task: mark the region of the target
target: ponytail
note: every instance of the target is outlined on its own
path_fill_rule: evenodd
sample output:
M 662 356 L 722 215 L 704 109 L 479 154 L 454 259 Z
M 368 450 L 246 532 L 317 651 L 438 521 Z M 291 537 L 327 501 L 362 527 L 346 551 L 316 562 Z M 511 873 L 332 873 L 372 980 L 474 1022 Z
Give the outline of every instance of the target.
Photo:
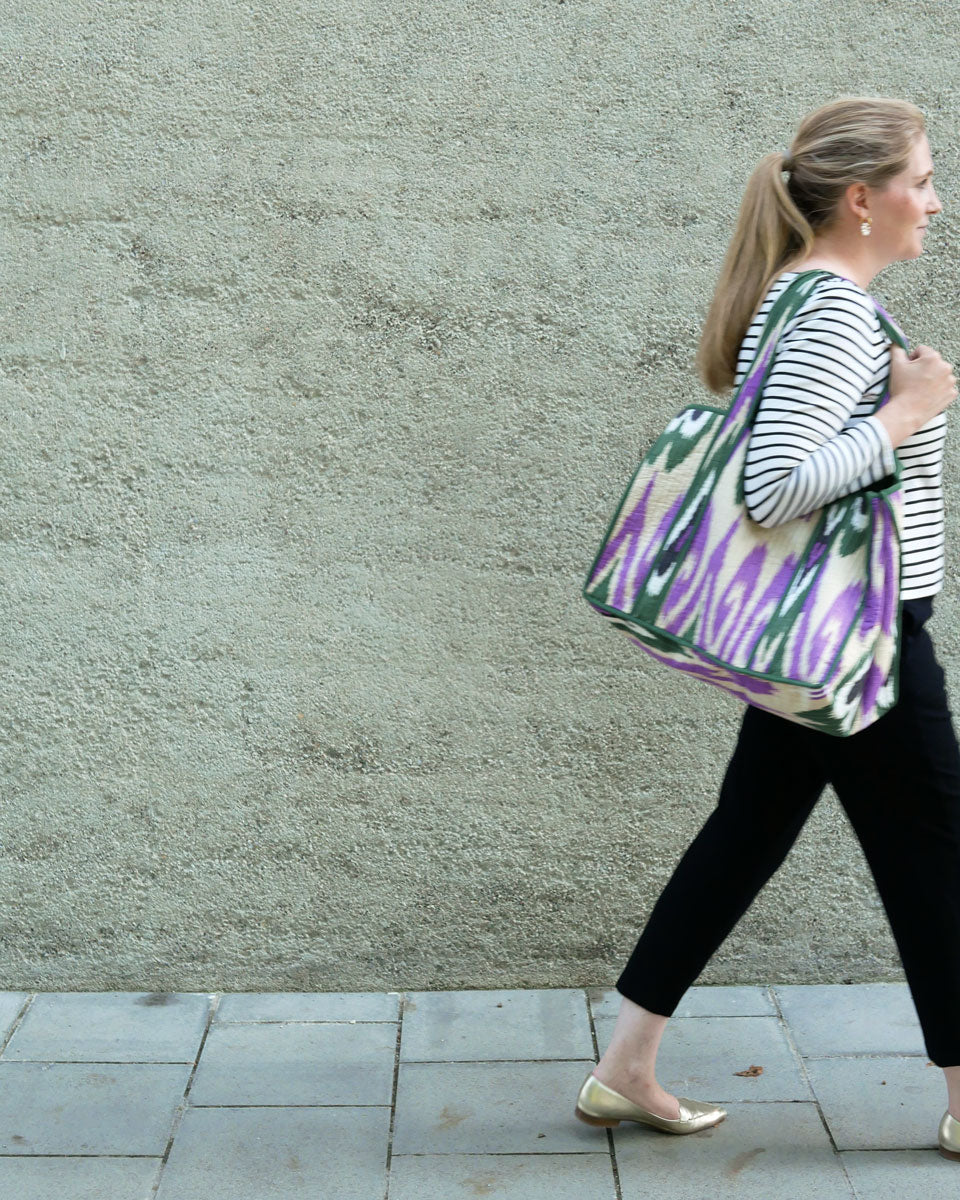
M 754 314 L 770 283 L 788 260 L 810 250 L 813 243 L 813 229 L 790 197 L 782 178 L 784 155 L 775 152 L 764 157 L 751 175 L 741 204 L 737 225 L 725 257 L 701 337 L 697 358 L 697 367 L 703 381 L 711 391 L 722 392 L 733 385 L 740 344 Z

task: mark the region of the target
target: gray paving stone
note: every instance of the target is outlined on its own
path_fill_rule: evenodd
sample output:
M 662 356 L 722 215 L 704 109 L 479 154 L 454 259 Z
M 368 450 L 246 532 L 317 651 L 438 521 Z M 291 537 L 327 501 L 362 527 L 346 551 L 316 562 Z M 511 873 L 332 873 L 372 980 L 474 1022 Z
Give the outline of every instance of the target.
M 2 991 L 0 995 L 0 1045 L 5 1039 L 9 1031 L 30 994 L 26 992 Z
M 229 993 L 222 996 L 214 1018 L 214 1023 L 233 1021 L 295 1021 L 300 1022 L 319 1021 L 396 1022 L 399 1018 L 400 995 L 396 994 L 376 993 Z
M 882 1150 L 936 1148 L 938 1123 L 947 1107 L 947 1093 L 944 1076 L 940 1068 L 928 1066 L 924 1057 L 860 1057 L 811 1058 L 806 1063 L 811 1083 L 838 1150 Z
M 662 1086 L 675 1095 L 717 1103 L 741 1100 L 812 1100 L 813 1096 L 803 1076 L 800 1064 L 788 1043 L 778 1017 L 743 1017 L 707 1017 L 671 1019 L 664 1032 L 657 1057 L 657 1077 Z M 597 1039 L 602 1054 L 609 1043 L 615 1020 L 596 1020 Z M 755 1065 L 763 1067 L 762 1075 L 740 1076 L 736 1074 Z
M 881 1151 L 842 1151 L 838 1157 L 846 1169 L 859 1200 L 953 1200 L 960 1195 L 960 1164 L 943 1158 L 935 1149 L 923 1150 Z
M 388 1108 L 251 1107 L 233 1108 L 190 1109 L 185 1113 L 162 1177 L 156 1200 L 373 1200 L 383 1197 L 386 1186 L 386 1156 L 390 1114 Z
M 18 1200 L 141 1200 L 152 1200 L 162 1158 L 23 1157 L 0 1157 L 0 1195 Z
M 688 989 L 673 1015 L 674 1019 L 684 1017 L 719 1016 L 776 1015 L 776 1008 L 771 997 L 769 988 L 764 986 L 695 986 Z M 608 989 L 590 989 L 589 996 L 592 1012 L 595 1018 L 617 1018 L 622 998 L 616 988 Z
M 501 990 L 410 992 L 405 994 L 401 1050 L 401 1061 L 470 1061 L 572 1059 L 593 1056 L 593 1044 L 585 995 L 581 989 L 555 989 L 547 990 Z
M 492 1155 L 442 1155 L 392 1156 L 390 1176 L 389 1200 L 474 1200 L 482 1196 L 494 1196 L 498 1200 L 604 1200 L 615 1200 L 616 1194 L 611 1161 L 607 1155 L 589 1154 Z
M 210 1005 L 209 996 L 201 993 L 38 993 L 3 1053 L 3 1060 L 76 1062 L 194 1062 L 200 1045 Z
M 906 984 L 892 983 L 845 985 L 781 985 L 773 987 L 799 1051 L 803 1056 L 869 1054 L 925 1054 L 925 1048 L 915 1008 Z
M 591 1128 L 574 1118 L 576 1094 L 593 1064 L 589 1061 L 557 1062 L 402 1063 L 399 1072 L 393 1147 L 394 1154 L 483 1154 L 592 1152 L 607 1154 L 607 1141 L 602 1129 Z
M 121 1155 L 160 1155 L 164 1154 L 176 1107 L 181 1103 L 192 1067 L 188 1064 L 107 1064 L 0 1062 L 0 1154 Z
M 396 1052 L 396 1026 L 392 1024 L 289 1023 L 239 1024 L 212 1025 L 199 1063 L 189 1099 L 192 1105 L 381 1105 L 390 1103 Z
M 613 1130 L 623 1200 L 744 1200 L 797 1200 L 798 1195 L 823 1200 L 853 1200 L 853 1194 L 813 1103 L 730 1103 L 726 1120 L 714 1128 L 681 1137 L 629 1122 Z

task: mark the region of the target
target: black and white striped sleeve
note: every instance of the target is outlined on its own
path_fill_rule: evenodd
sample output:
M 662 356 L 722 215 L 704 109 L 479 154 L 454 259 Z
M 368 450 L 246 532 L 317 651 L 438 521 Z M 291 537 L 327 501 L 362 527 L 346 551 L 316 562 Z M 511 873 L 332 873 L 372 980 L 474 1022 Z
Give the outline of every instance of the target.
M 769 529 L 882 479 L 896 470 L 893 449 L 885 426 L 873 415 L 853 416 L 860 404 L 868 415 L 871 401 L 863 402 L 867 392 L 883 383 L 889 364 L 889 346 L 869 297 L 851 284 L 837 280 L 818 291 L 792 321 L 782 337 L 754 419 L 744 466 L 744 497 L 749 515 Z

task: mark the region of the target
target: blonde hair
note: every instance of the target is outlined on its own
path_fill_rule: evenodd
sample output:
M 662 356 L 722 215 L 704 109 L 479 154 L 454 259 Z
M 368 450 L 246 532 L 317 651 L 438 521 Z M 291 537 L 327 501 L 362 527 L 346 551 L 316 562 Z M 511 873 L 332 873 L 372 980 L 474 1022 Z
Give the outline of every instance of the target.
M 790 261 L 808 254 L 816 231 L 833 220 L 843 193 L 851 183 L 862 182 L 878 189 L 908 166 L 913 146 L 925 129 L 923 113 L 911 103 L 891 98 L 839 98 L 803 118 L 787 156 L 778 152 L 764 156 L 749 178 L 740 208 L 737 225 L 725 257 L 702 332 L 696 360 L 700 377 L 712 392 L 723 392 L 733 385 L 741 342 L 771 283 Z M 790 173 L 786 184 L 781 173 Z

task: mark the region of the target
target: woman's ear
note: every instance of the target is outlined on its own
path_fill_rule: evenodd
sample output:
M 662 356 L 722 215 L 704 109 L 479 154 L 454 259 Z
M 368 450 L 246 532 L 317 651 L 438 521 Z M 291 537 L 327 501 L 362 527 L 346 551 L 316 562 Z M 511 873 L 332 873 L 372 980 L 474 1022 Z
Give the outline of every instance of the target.
M 858 221 L 863 219 L 869 215 L 869 190 L 866 184 L 858 182 L 848 186 L 844 194 L 844 200 L 849 210 L 854 214 Z

